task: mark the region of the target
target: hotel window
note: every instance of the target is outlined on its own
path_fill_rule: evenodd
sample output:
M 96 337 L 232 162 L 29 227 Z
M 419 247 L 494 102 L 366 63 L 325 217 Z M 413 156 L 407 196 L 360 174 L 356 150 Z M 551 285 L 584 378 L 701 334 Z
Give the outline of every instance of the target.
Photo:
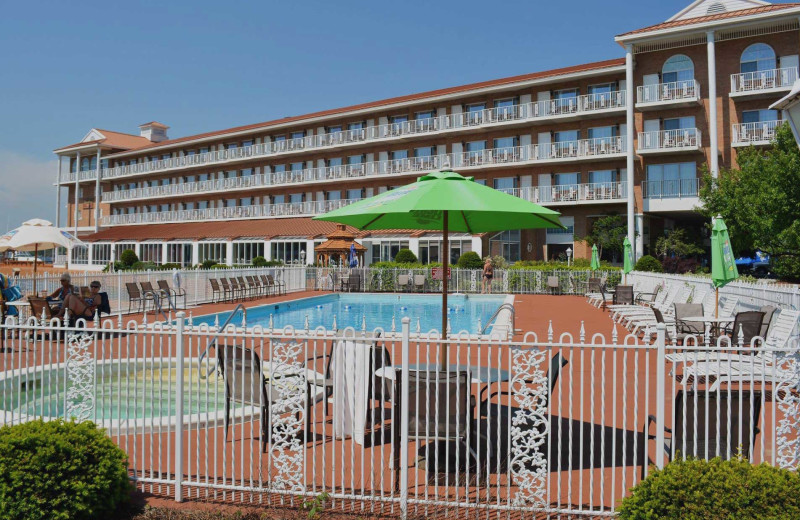
M 193 156 L 196 154 L 195 150 L 188 150 L 183 154 L 186 156 Z
M 239 200 L 239 206 L 245 207 L 247 206 L 251 206 L 253 202 L 253 198 L 251 197 L 244 197 Z
M 293 193 L 295 194 L 290 194 L 290 203 L 302 203 L 304 198 L 304 194 L 302 193 Z
M 253 140 L 247 140 L 242 142 L 242 147 L 249 147 L 253 145 Z
M 588 93 L 596 96 L 609 94 L 616 89 L 616 83 L 605 83 L 601 84 L 590 85 L 588 88 Z
M 495 178 L 493 181 L 493 185 L 494 189 L 501 190 L 509 190 L 513 189 L 517 187 L 517 177 L 503 177 L 501 178 Z
M 360 130 L 364 128 L 365 124 L 362 122 L 356 122 L 352 123 L 349 123 L 347 126 L 348 130 Z
M 588 176 L 589 184 L 599 185 L 601 187 L 609 189 L 613 187 L 616 179 L 616 170 L 601 170 L 599 171 L 590 171 Z
M 326 128 L 326 132 L 331 134 L 341 132 L 343 128 L 341 125 L 337 125 L 333 126 L 330 126 Z
M 435 116 L 435 112 L 431 110 L 427 110 L 429 111 L 424 111 L 416 112 L 414 116 L 414 119 L 418 121 L 422 120 L 433 119 Z
M 291 139 L 303 139 L 306 135 L 305 131 L 295 131 L 290 134 Z
M 474 141 L 466 143 L 466 152 L 479 152 L 486 149 L 486 140 L 480 141 Z
M 348 189 L 347 192 L 347 199 L 352 200 L 358 200 L 362 198 L 363 198 L 363 190 L 359 188 L 360 189 Z
M 499 255 L 510 262 L 515 262 L 521 260 L 521 235 L 520 230 L 509 230 L 497 234 L 489 240 L 489 244 L 490 254 L 495 255 Z
M 662 83 L 678 83 L 678 87 L 682 87 L 684 83 L 694 80 L 694 69 L 692 60 L 688 57 L 681 54 L 670 57 L 664 64 L 662 70 L 662 75 L 661 79 Z
M 393 261 L 400 249 L 406 249 L 410 246 L 408 241 L 384 241 L 380 242 L 372 242 L 372 262 L 389 262 Z
M 207 261 L 212 261 L 219 264 L 225 264 L 227 261 L 227 244 L 223 242 L 200 242 L 198 245 L 198 260 L 200 264 Z
M 273 137 L 273 142 L 281 142 L 286 141 L 286 136 L 282 135 L 278 136 Z
M 172 263 L 176 263 L 184 267 L 191 266 L 192 262 L 192 243 L 167 243 L 167 262 Z
M 300 252 L 306 252 L 307 244 L 305 241 L 273 241 L 271 244 L 271 260 L 278 260 L 288 264 L 300 262 Z M 306 254 L 306 259 L 310 260 L 307 255 Z
M 435 147 L 419 147 L 414 149 L 414 157 L 430 157 L 436 155 L 436 151 Z
M 185 183 L 194 183 L 196 180 L 196 176 L 192 175 L 187 175 L 182 178 L 182 182 Z
M 90 160 L 87 158 L 83 158 L 81 161 L 81 167 L 80 171 L 88 171 L 90 168 Z
M 555 150 L 559 156 L 570 156 L 577 152 L 576 142 L 579 138 L 579 130 L 574 130 L 572 131 L 563 131 L 554 133 L 553 140 L 555 144 Z
M 111 244 L 92 244 L 92 263 L 95 265 L 105 265 L 111 263 Z
M 554 175 L 554 185 L 559 186 L 568 186 L 575 185 L 580 183 L 580 173 L 560 173 Z
M 226 199 L 225 202 L 225 207 L 236 207 L 237 203 L 237 199 L 233 198 L 235 199 Z
M 114 243 L 114 257 L 118 262 L 121 257 L 123 252 L 127 250 L 135 251 L 135 243 L 132 242 L 128 243 L 123 242 L 121 243 Z
M 280 164 L 278 165 L 274 165 L 273 168 L 273 172 L 278 173 L 285 172 L 286 170 L 286 165 L 284 164 Z
M 151 262 L 160 265 L 162 262 L 162 258 L 163 244 L 159 243 L 142 243 L 140 246 L 139 260 L 143 262 Z
M 334 190 L 326 192 L 325 193 L 325 200 L 334 201 L 342 200 L 341 199 L 341 191 L 339 190 Z
M 334 167 L 343 165 L 342 158 L 331 158 L 327 160 L 327 165 L 330 167 Z
M 398 150 L 390 152 L 392 161 L 393 160 L 406 159 L 408 158 L 408 151 L 406 150 Z
M 689 197 L 697 196 L 697 170 L 695 162 L 686 162 L 684 163 L 656 164 L 647 166 L 647 185 L 646 196 L 652 198 L 666 198 Z
M 467 118 L 467 124 L 479 124 L 483 123 L 484 119 L 484 113 L 483 111 L 487 108 L 485 103 L 466 104 L 465 110 Z
M 776 56 L 772 47 L 764 43 L 758 43 L 748 46 L 742 54 L 740 62 L 740 72 L 745 73 L 769 70 L 777 68 Z
M 209 205 L 208 201 L 198 201 L 197 204 L 197 209 L 200 210 L 204 210 L 208 209 Z
M 209 152 L 209 148 L 207 147 L 201 147 L 199 151 L 200 154 L 204 154 Z
M 356 165 L 363 164 L 364 160 L 364 156 L 362 155 L 354 155 L 348 157 L 348 165 Z
M 186 202 L 182 203 L 182 209 L 185 210 L 194 210 L 196 206 L 196 203 L 194 202 Z
M 226 149 L 229 150 L 234 150 L 238 148 L 238 144 L 236 143 L 231 143 L 226 145 Z
M 389 134 L 393 135 L 397 135 L 403 131 L 404 123 L 408 122 L 408 116 L 403 115 L 399 116 L 394 116 L 390 117 Z
M 170 153 L 166 153 L 161 155 L 161 160 L 167 160 L 172 158 L 172 156 Z
M 442 239 L 421 239 L 419 242 L 419 258 L 421 263 L 425 264 L 441 261 L 440 254 L 442 243 Z M 449 241 L 450 253 L 450 264 L 456 264 L 461 255 L 472 250 L 472 243 L 471 239 L 460 240 L 456 238 L 451 237 Z
M 552 102 L 555 113 L 568 113 L 577 110 L 577 98 L 579 94 L 579 89 L 575 88 L 570 89 L 564 89 L 553 91 L 553 98 Z
M 159 208 L 159 209 L 161 212 L 165 212 L 170 211 L 170 204 L 161 204 Z
M 742 123 L 755 123 L 780 120 L 779 119 L 777 110 L 769 110 L 765 109 L 761 110 L 742 111 Z
M 484 151 L 486 148 L 486 140 L 480 141 L 467 142 L 465 148 L 467 153 L 466 158 L 466 166 L 480 164 L 483 162 L 485 156 Z
M 77 246 L 72 248 L 71 253 L 72 259 L 71 263 L 75 264 L 79 264 L 83 265 L 88 264 L 88 247 L 84 246 Z
M 263 241 L 244 241 L 240 242 L 232 242 L 233 252 L 233 261 L 234 265 L 250 265 L 255 257 L 259 256 L 264 257 L 265 245 Z
M 518 98 L 505 98 L 507 99 L 495 100 L 494 103 L 494 108 L 501 108 L 512 107 L 518 104 Z
M 285 202 L 285 195 L 281 194 L 279 195 L 275 195 L 272 197 L 273 201 L 273 204 L 284 204 Z
M 247 177 L 252 176 L 254 171 L 253 170 L 252 168 L 245 168 L 240 171 L 241 176 L 243 176 Z
M 518 137 L 507 137 L 505 138 L 498 138 L 494 139 L 493 144 L 493 148 L 499 150 L 512 150 L 518 146 Z
M 205 173 L 200 173 L 202 174 L 198 174 L 197 178 L 198 182 L 204 182 L 209 180 L 209 174 Z
M 663 130 L 668 130 L 666 131 L 675 130 L 691 129 L 695 128 L 695 116 L 687 116 L 689 117 L 672 118 L 663 120 Z
M 305 163 L 303 162 L 296 162 L 290 164 L 290 168 L 292 172 L 296 172 L 301 171 L 304 169 Z
M 605 126 L 603 127 L 596 127 L 588 129 L 588 139 L 609 139 L 615 136 L 617 132 L 616 126 Z

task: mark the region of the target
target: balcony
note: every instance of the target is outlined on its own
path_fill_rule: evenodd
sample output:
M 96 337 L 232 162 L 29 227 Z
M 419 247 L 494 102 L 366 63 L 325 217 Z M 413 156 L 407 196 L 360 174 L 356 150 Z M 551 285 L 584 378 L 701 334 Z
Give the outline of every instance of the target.
M 61 176 L 60 183 L 63 184 L 73 183 L 76 182 L 76 176 L 78 181 L 78 182 L 91 181 L 96 179 L 97 170 L 93 169 L 79 172 L 70 172 L 62 173 Z
M 626 110 L 625 91 L 585 95 L 574 98 L 554 100 L 545 100 L 472 112 L 439 116 L 433 118 L 377 125 L 356 130 L 347 130 L 287 140 L 256 144 L 245 147 L 152 161 L 103 169 L 100 177 L 105 180 L 201 167 L 242 162 L 250 160 L 302 153 L 311 150 L 320 150 L 344 148 L 377 141 L 389 141 L 447 133 L 477 131 L 488 127 L 515 126 L 538 121 L 575 119 L 594 115 L 601 116 Z
M 281 218 L 303 216 L 311 216 L 328 212 L 342 207 L 361 199 L 344 199 L 338 200 L 272 204 L 261 205 L 179 210 L 103 216 L 102 226 L 152 224 L 203 221 L 238 220 L 272 218 Z
M 798 78 L 798 72 L 797 67 L 786 67 L 731 75 L 731 87 L 730 98 L 751 98 L 768 97 L 772 95 L 781 94 L 790 91 L 793 84 Z
M 766 121 L 750 123 L 732 124 L 732 138 L 731 142 L 733 147 L 756 146 L 762 146 L 769 145 L 774 138 L 776 129 L 784 122 L 779 120 Z
M 658 109 L 668 107 L 684 107 L 699 104 L 701 99 L 699 83 L 695 80 L 684 80 L 676 82 L 647 85 L 637 87 L 637 97 L 636 108 L 641 110 Z
M 702 150 L 701 145 L 701 132 L 695 128 L 684 128 L 684 129 L 643 132 L 638 133 L 637 153 L 641 155 L 645 155 L 673 153 L 698 152 Z
M 660 212 L 679 211 L 693 211 L 700 203 L 698 195 L 700 182 L 699 178 L 683 179 L 653 181 L 642 181 L 642 191 L 644 202 L 644 211 Z
M 521 165 L 566 162 L 572 162 L 578 160 L 610 160 L 624 158 L 626 150 L 625 139 L 621 137 L 608 137 L 555 143 L 551 143 L 470 151 L 452 154 L 452 166 L 463 169 L 484 167 L 496 165 Z
M 547 205 L 574 205 L 580 203 L 603 203 L 624 202 L 627 198 L 627 182 L 606 182 L 604 183 L 594 183 L 548 186 L 536 186 L 520 188 L 504 189 L 504 192 L 538 204 Z

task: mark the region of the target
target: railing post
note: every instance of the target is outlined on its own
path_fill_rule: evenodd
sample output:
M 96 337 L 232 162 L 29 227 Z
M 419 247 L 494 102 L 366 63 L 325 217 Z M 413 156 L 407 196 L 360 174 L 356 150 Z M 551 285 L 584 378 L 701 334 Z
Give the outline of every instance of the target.
M 184 339 L 183 334 L 184 330 L 185 312 L 181 311 L 176 314 L 176 326 L 175 330 L 176 350 L 176 375 L 175 382 L 176 386 L 175 403 L 175 472 L 175 502 L 182 502 L 182 482 L 183 460 L 183 424 L 184 420 L 183 413 L 184 391 Z
M 409 454 L 409 396 L 410 392 L 409 373 L 410 360 L 409 358 L 410 317 L 402 317 L 401 334 L 402 332 L 401 349 L 402 353 L 401 384 L 400 447 L 400 507 L 402 520 L 406 520 L 408 514 Z
M 666 360 L 665 356 L 666 352 L 665 337 L 666 327 L 664 323 L 657 323 L 657 334 L 656 345 L 657 349 L 656 372 L 656 442 L 655 463 L 658 469 L 663 469 L 664 465 L 664 452 L 665 414 L 665 380 Z

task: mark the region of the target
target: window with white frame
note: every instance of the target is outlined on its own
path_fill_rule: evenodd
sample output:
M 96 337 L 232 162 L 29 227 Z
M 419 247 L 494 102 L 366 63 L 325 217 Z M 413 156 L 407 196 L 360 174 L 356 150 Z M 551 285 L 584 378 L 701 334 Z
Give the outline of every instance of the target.
M 300 262 L 301 252 L 306 252 L 307 245 L 306 241 L 272 241 L 271 246 L 271 256 L 272 260 L 279 260 L 287 264 Z M 307 254 L 303 256 L 307 259 L 308 258 Z
M 521 260 L 521 235 L 520 230 L 508 230 L 497 234 L 490 239 L 489 249 L 492 255 L 501 255 L 506 261 L 513 262 Z
M 386 241 L 373 242 L 371 247 L 372 257 L 372 262 L 388 262 L 393 261 L 400 249 L 407 249 L 410 243 L 406 240 L 384 240 Z
M 84 246 L 76 246 L 71 249 L 71 263 L 74 264 L 83 265 L 88 264 L 88 258 L 89 252 L 88 247 Z
M 135 253 L 136 248 L 136 244 L 132 242 L 119 242 L 114 244 L 114 257 L 116 261 L 121 261 L 122 253 L 127 250 L 134 251 Z
M 95 265 L 108 265 L 111 261 L 111 251 L 112 245 L 109 243 L 96 243 L 92 245 L 92 263 Z
M 420 239 L 419 244 L 419 261 L 424 264 L 435 262 L 441 262 L 442 259 L 440 253 L 442 249 L 442 239 Z M 460 239 L 451 237 L 448 242 L 450 251 L 449 263 L 453 264 L 457 263 L 461 255 L 472 250 L 472 242 L 471 238 L 467 239 Z
M 183 267 L 190 266 L 192 263 L 192 244 L 187 242 L 180 243 L 167 243 L 167 262 L 172 263 L 179 264 Z
M 151 262 L 157 264 L 162 264 L 163 243 L 142 243 L 140 246 L 139 260 L 143 262 Z
M 262 241 L 237 241 L 232 243 L 233 249 L 233 261 L 235 265 L 250 265 L 255 257 L 264 257 L 265 247 L 265 243 Z
M 225 264 L 227 261 L 227 244 L 224 242 L 215 242 L 200 242 L 198 245 L 198 259 L 199 263 L 203 263 L 207 261 L 212 261 L 216 263 Z

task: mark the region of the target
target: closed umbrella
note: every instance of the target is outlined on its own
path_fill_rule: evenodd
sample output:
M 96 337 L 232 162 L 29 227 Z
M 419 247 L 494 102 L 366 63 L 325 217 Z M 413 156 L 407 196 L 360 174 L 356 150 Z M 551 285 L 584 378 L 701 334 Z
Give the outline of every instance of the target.
M 349 205 L 319 216 L 314 219 L 341 223 L 365 230 L 398 229 L 433 230 L 443 231 L 442 262 L 445 270 L 449 264 L 448 232 L 478 233 L 533 228 L 564 228 L 559 221 L 559 213 L 522 199 L 474 182 L 474 177 L 465 177 L 453 171 L 435 171 L 420 177 L 413 183 Z M 447 323 L 447 294 L 448 280 L 445 272 L 442 285 L 442 337 L 446 337 Z M 442 347 L 441 361 L 444 366 L 447 362 L 447 349 Z
M 623 242 L 623 272 L 625 275 L 625 283 L 627 283 L 627 274 L 633 270 L 633 256 L 631 243 L 626 236 Z
M 600 269 L 600 261 L 597 246 L 593 244 L 592 248 L 591 269 L 592 271 Z
M 358 265 L 357 252 L 356 254 L 355 244 L 351 244 L 349 252 L 349 267 L 352 268 L 356 267 Z
M 10 231 L 0 238 L 1 244 L 5 238 L 7 248 L 17 251 L 34 251 L 34 270 L 33 291 L 36 295 L 37 251 L 59 247 L 70 249 L 84 244 L 72 235 L 53 226 L 51 222 L 41 219 L 32 219 L 25 222 L 19 227 Z
M 719 216 L 713 220 L 711 236 L 711 271 L 712 283 L 715 288 L 715 318 L 718 318 L 719 288 L 723 287 L 739 277 L 738 271 L 730 243 L 730 239 L 727 228 L 722 218 Z

